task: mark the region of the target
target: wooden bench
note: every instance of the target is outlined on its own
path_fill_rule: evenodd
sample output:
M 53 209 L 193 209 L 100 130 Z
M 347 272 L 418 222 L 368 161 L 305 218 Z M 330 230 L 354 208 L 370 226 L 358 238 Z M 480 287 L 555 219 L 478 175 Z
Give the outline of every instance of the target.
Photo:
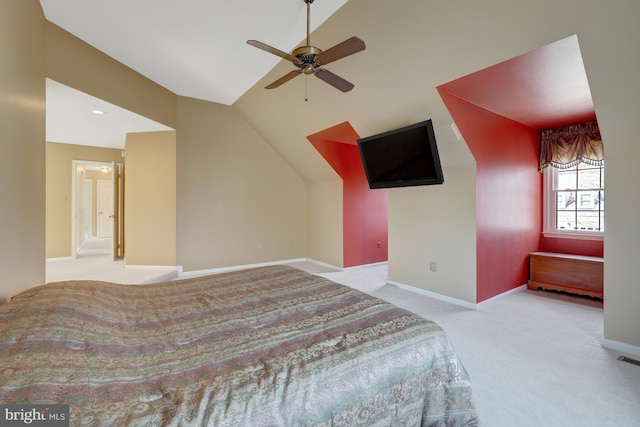
M 530 278 L 527 288 L 535 290 L 553 290 L 603 299 L 603 279 L 604 261 L 602 257 L 594 257 L 545 252 L 535 252 L 530 254 Z

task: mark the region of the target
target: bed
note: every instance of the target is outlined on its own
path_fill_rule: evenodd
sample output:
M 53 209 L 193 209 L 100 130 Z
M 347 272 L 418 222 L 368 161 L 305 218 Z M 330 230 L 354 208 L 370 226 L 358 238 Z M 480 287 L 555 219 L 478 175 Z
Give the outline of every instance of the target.
M 71 425 L 86 426 L 413 426 L 474 426 L 478 424 L 469 378 L 442 329 L 434 323 L 367 294 L 291 267 L 279 265 L 177 280 L 150 285 L 123 285 L 94 281 L 72 281 L 52 283 L 24 291 L 0 307 L 0 404 L 69 404 Z

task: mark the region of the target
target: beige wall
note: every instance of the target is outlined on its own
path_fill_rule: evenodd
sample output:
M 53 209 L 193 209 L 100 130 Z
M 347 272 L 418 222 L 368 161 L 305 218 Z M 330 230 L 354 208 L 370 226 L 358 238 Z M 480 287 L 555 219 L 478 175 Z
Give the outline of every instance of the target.
M 125 221 L 125 265 L 176 266 L 176 131 L 171 131 L 127 134 L 125 148 L 126 158 L 124 195 L 125 195 L 124 213 Z
M 306 204 L 307 208 L 306 223 L 307 237 L 306 257 L 310 259 L 337 267 L 344 267 L 343 249 L 344 245 L 343 232 L 343 180 L 337 177 L 335 181 L 313 182 L 306 185 L 307 200 Z
M 424 188 L 414 187 L 389 189 L 389 280 L 419 288 L 461 300 L 472 304 L 476 304 L 476 253 L 475 210 L 476 200 L 475 169 L 473 165 L 449 166 L 445 171 L 445 183 Z M 436 272 L 431 272 L 428 267 L 431 261 L 436 262 Z
M 42 283 L 45 276 L 44 258 L 45 254 L 45 150 L 44 146 L 45 124 L 44 26 L 45 22 L 39 2 L 35 0 L 0 1 L 0 212 L 0 300 L 11 296 L 21 290 Z
M 605 259 L 604 286 L 604 337 L 608 340 L 640 347 L 640 309 L 640 289 L 637 278 L 637 267 L 640 254 L 640 221 L 637 214 L 640 204 L 638 185 L 640 181 L 640 170 L 637 166 L 637 161 L 640 157 L 640 137 L 637 130 L 637 116 L 640 109 L 640 84 L 637 71 L 640 67 L 640 55 L 630 54 L 637 51 L 640 32 L 636 17 L 640 15 L 640 2 L 630 1 L 616 1 L 611 3 L 599 3 L 594 13 L 594 30 L 579 34 L 581 48 L 605 147 L 606 167 L 605 178 L 606 206 L 604 255 Z
M 73 160 L 103 162 L 123 162 L 122 150 L 115 149 L 46 142 L 46 258 L 72 257 L 72 164 Z
M 177 162 L 177 231 L 178 235 L 177 248 L 178 264 L 189 271 L 301 258 L 305 257 L 305 184 L 300 178 L 233 107 L 182 97 L 178 100 Z

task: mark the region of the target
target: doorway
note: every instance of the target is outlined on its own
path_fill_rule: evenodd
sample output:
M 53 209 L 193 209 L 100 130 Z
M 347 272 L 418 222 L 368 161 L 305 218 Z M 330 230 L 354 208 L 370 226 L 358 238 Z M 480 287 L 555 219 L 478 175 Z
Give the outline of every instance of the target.
M 76 258 L 87 241 L 98 239 L 111 248 L 111 256 L 114 260 L 123 257 L 124 251 L 122 226 L 123 222 L 122 195 L 122 183 L 123 165 L 119 163 L 75 160 L 72 163 L 72 258 Z

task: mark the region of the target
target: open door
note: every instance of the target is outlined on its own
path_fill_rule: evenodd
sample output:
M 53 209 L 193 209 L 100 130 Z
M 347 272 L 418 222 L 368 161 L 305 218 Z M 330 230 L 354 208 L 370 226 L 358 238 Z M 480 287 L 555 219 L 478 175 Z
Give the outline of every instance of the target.
M 112 162 L 113 180 L 113 213 L 112 218 L 113 220 L 112 257 L 114 261 L 124 257 L 124 168 L 122 163 L 118 163 Z
M 110 179 L 97 179 L 95 183 L 97 190 L 95 204 L 95 235 L 99 238 L 111 238 L 113 234 L 113 225 L 112 220 L 114 212 L 113 179 L 110 175 Z M 86 182 L 90 188 L 92 181 L 88 180 Z M 111 167 L 108 172 L 111 176 Z

